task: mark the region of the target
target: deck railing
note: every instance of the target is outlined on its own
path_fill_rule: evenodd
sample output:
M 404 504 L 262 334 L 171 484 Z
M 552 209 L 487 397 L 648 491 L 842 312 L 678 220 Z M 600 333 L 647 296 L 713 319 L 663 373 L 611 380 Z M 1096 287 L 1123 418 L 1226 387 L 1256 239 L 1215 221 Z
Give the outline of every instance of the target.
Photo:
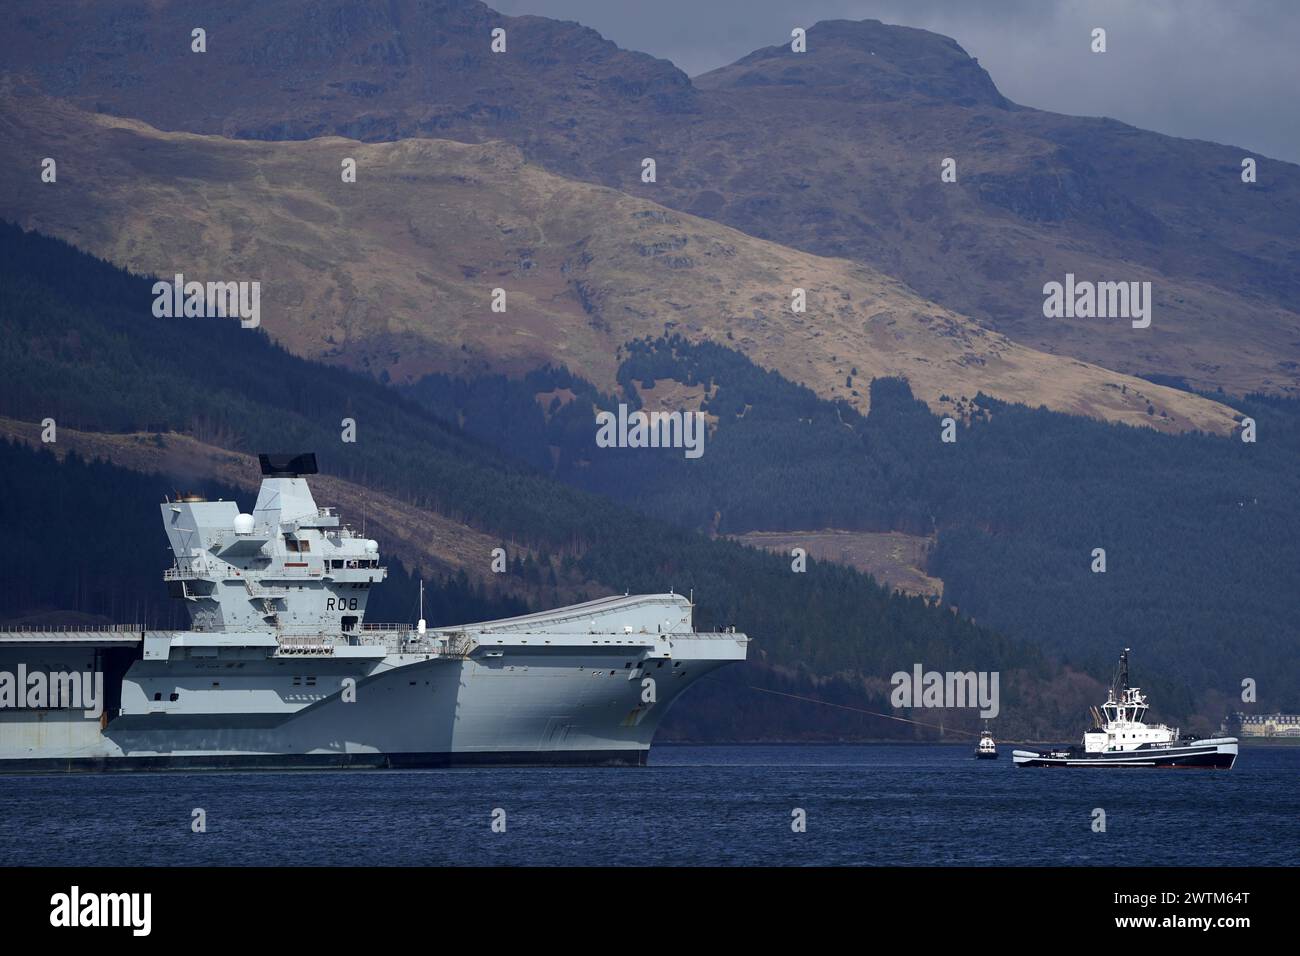
M 110 624 L 19 624 L 0 628 L 0 632 L 46 633 L 75 632 L 139 633 L 146 629 L 144 625 Z

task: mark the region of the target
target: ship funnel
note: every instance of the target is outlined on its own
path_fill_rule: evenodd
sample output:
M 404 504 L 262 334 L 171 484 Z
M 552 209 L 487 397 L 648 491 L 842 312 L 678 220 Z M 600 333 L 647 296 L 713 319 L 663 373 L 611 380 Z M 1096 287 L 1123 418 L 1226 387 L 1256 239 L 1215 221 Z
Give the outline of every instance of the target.
M 262 475 L 268 477 L 286 477 L 293 478 L 317 474 L 318 470 L 315 453 L 283 454 L 264 454 L 258 455 Z

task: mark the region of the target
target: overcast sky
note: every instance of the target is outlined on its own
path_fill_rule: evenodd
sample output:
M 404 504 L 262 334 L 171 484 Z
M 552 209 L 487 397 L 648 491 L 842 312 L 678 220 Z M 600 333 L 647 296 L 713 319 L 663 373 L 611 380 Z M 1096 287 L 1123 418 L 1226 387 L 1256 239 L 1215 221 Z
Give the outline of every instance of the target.
M 529 13 L 584 23 L 622 46 L 669 59 L 692 76 L 732 62 L 756 48 L 789 41 L 789 29 L 825 19 L 869 19 L 923 28 L 952 37 L 987 69 L 1002 93 L 1017 103 L 1067 114 L 1107 116 L 1160 132 L 1242 146 L 1270 157 L 1300 161 L 1300 0 L 796 0 L 487 0 L 489 6 L 508 14 Z M 1089 52 L 1091 29 L 1099 26 L 1107 29 L 1108 53 Z

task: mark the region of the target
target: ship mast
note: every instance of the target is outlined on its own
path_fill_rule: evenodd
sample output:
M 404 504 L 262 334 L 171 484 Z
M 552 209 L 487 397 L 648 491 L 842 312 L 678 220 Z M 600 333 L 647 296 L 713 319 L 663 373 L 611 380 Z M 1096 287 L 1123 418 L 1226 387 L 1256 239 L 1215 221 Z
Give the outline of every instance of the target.
M 1116 701 L 1122 701 L 1129 688 L 1128 660 L 1129 648 L 1125 648 L 1122 654 L 1117 668 L 1113 675 L 1111 691 L 1112 698 Z
M 424 617 L 423 604 L 423 581 L 421 577 L 419 584 L 419 614 L 417 626 L 417 633 L 421 635 L 426 634 L 426 621 Z

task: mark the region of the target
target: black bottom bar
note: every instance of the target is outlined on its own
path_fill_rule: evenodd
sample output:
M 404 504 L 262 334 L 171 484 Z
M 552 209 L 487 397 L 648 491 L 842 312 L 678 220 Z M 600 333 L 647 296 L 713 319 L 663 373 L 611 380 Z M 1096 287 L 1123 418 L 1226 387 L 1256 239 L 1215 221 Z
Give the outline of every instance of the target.
M 573 910 L 575 898 L 609 902 L 609 888 L 656 879 L 670 881 L 675 894 L 707 903 L 702 914 L 679 919 L 681 933 L 697 930 L 729 944 L 807 939 L 807 921 L 786 922 L 756 901 L 775 900 L 797 913 L 820 911 L 818 927 L 914 937 L 918 953 L 954 940 L 972 951 L 986 940 L 1031 931 L 1045 938 L 1067 932 L 1073 940 L 1152 937 L 1178 942 L 1194 936 L 1227 953 L 1252 930 L 1266 930 L 1275 941 L 1291 926 L 1294 895 L 1282 869 L 1030 869 L 914 868 L 835 870 L 811 868 L 783 869 L 564 870 L 556 880 L 543 870 L 492 868 L 433 872 L 396 868 L 296 868 L 292 870 L 253 867 L 234 869 L 93 868 L 0 870 L 0 927 L 8 944 L 45 932 L 92 941 L 132 940 L 130 925 L 92 928 L 59 924 L 71 900 L 117 893 L 119 914 L 123 909 L 121 894 L 149 894 L 149 937 L 174 946 L 233 944 L 261 950 L 275 943 L 328 944 L 332 953 L 354 941 L 373 949 L 376 938 L 396 939 L 427 932 L 440 904 L 417 891 L 444 880 L 463 898 L 487 900 L 491 918 L 476 925 L 495 946 L 536 945 L 539 922 Z M 316 906 L 285 907 L 276 900 L 291 885 L 295 899 L 326 901 Z M 847 892 L 860 902 L 850 914 L 826 906 Z M 497 908 L 527 899 L 528 909 L 512 919 Z M 981 907 L 978 931 L 960 915 Z

